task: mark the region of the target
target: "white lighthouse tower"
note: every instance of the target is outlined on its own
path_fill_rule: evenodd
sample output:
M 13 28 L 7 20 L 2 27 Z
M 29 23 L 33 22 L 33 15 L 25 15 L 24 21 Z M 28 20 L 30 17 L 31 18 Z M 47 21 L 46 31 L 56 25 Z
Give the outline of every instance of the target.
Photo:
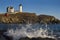
M 19 12 L 22 12 L 22 4 L 20 4 L 19 7 Z

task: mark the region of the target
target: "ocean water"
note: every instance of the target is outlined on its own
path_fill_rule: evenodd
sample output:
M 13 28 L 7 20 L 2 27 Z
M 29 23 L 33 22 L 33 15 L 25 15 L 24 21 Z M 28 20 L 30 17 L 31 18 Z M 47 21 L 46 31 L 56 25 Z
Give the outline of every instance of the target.
M 60 38 L 60 24 L 42 24 L 36 23 L 34 24 L 0 24 L 0 30 L 6 30 L 8 31 L 3 34 L 5 35 L 14 37 L 13 38 L 13 40 L 18 40 L 22 37 L 27 37 L 31 38 L 36 37 L 34 38 L 40 37 L 45 38 L 46 37 L 55 39 L 53 38 Z

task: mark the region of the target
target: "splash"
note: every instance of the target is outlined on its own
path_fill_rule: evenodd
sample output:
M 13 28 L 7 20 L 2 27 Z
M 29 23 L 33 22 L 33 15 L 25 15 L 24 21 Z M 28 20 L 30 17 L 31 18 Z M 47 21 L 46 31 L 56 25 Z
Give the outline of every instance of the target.
M 13 28 L 6 30 L 8 31 L 4 33 L 8 36 L 12 36 L 13 38 L 13 40 L 17 40 L 21 38 L 22 37 L 27 37 L 31 38 L 36 37 L 34 38 L 40 37 L 45 38 L 46 37 L 50 38 L 54 38 L 54 36 L 48 36 L 49 33 L 48 32 L 49 28 L 48 30 L 47 24 L 46 27 L 43 23 L 43 25 L 37 24 L 25 24 L 27 25 L 20 24 L 19 26 L 14 29 Z

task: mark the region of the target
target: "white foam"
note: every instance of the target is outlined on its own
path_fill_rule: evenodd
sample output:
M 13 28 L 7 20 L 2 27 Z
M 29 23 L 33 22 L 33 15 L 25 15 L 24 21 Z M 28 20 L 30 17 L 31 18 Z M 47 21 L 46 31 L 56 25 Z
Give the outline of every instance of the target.
M 19 25 L 22 26 L 21 30 L 20 28 L 19 30 L 17 26 L 15 30 L 13 29 L 8 29 L 7 32 L 4 33 L 8 36 L 12 36 L 14 40 L 17 40 L 21 38 L 22 37 L 30 37 L 28 38 L 36 37 L 40 37 L 45 38 L 46 37 L 50 38 L 54 38 L 54 36 L 48 36 L 48 30 L 47 29 L 43 29 L 40 24 L 33 24 L 35 25 L 29 24 L 25 24 L 27 25 Z M 36 26 L 36 25 L 40 27 L 39 30 Z M 37 28 L 32 28 L 35 27 Z

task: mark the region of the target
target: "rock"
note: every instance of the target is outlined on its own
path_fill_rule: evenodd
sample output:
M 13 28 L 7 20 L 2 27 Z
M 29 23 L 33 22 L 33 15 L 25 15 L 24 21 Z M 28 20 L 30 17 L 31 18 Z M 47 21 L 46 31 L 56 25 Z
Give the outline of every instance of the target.
M 7 40 L 13 40 L 13 37 L 8 36 L 4 35 L 2 36 Z
M 39 38 L 41 37 L 36 38 L 32 38 L 24 37 L 26 38 L 21 38 L 18 40 L 54 40 L 56 39 L 48 38 Z
M 56 19 L 54 16 L 50 16 L 50 15 L 40 15 L 38 17 L 40 23 L 44 22 L 44 23 L 48 23 L 49 24 L 49 23 L 54 23 L 55 24 L 55 23 L 60 23 L 60 22 L 57 22 L 60 21 L 60 20 Z M 58 20 L 58 21 L 57 20 Z
M 7 16 L 3 15 L 5 14 L 0 14 L 0 23 L 42 23 L 42 22 L 50 24 L 48 23 L 60 23 L 60 20 L 59 20 L 53 16 L 47 15 L 37 15 L 34 13 L 17 13 L 15 14 L 10 14 Z

